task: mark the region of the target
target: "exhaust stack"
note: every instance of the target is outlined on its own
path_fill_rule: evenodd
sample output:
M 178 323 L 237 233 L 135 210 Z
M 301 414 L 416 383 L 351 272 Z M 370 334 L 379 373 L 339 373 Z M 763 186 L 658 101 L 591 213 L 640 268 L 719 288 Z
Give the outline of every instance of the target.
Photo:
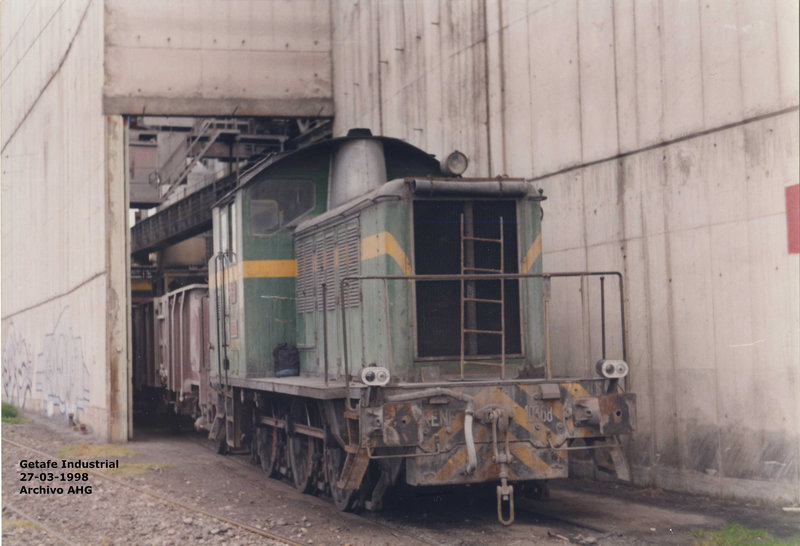
M 330 170 L 328 211 L 381 186 L 387 181 L 387 175 L 382 141 L 372 138 L 369 129 L 351 129 L 347 136 L 353 138 L 342 143 L 334 154 Z

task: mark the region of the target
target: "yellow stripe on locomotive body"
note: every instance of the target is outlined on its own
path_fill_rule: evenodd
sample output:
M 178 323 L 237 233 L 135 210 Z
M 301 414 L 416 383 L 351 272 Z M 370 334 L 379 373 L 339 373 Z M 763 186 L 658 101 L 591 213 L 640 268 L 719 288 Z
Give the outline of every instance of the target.
M 232 264 L 224 268 L 224 271 L 217 273 L 211 272 L 209 276 L 212 284 L 219 286 L 223 279 L 226 284 L 243 279 L 268 278 L 295 278 L 297 275 L 297 269 L 296 260 L 249 260 L 243 262 Z
M 387 232 L 383 232 L 362 238 L 361 243 L 361 259 L 362 261 L 383 256 L 388 256 L 392 258 L 404 275 L 412 275 L 412 269 L 411 262 L 406 253 L 391 233 Z
M 406 402 L 386 402 L 382 408 L 383 423 L 379 435 L 377 429 L 369 438 L 370 449 L 397 448 L 415 449 L 414 456 L 406 459 L 406 475 L 409 485 L 435 485 L 484 482 L 499 479 L 500 467 L 493 460 L 495 445 L 502 452 L 505 448 L 506 434 L 513 460 L 508 469 L 510 480 L 542 480 L 568 476 L 567 454 L 573 440 L 594 438 L 601 440 L 611 435 L 631 432 L 635 426 L 635 396 L 631 394 L 592 394 L 602 383 L 567 381 L 554 381 L 480 386 L 454 386 L 447 389 L 472 398 L 474 419 L 472 429 L 477 457 L 477 469 L 467 473 L 468 447 L 464 428 L 467 402 L 453 398 L 435 397 Z M 493 425 L 486 420 L 489 411 L 504 413 L 508 418 Z M 594 415 L 586 408 L 596 408 Z
M 541 255 L 542 248 L 541 231 L 527 251 L 522 261 L 521 269 L 521 273 L 526 274 L 532 271 L 531 269 L 536 261 Z
M 246 261 L 241 264 L 242 274 L 242 278 L 274 278 L 297 277 L 297 267 L 296 260 L 291 260 L 254 260 Z
M 297 276 L 297 260 L 248 260 L 243 262 L 232 264 L 225 268 L 223 273 L 211 274 L 218 286 L 224 276 L 226 283 L 233 282 L 243 278 L 293 278 Z M 384 256 L 390 257 L 404 275 L 412 275 L 411 261 L 403 249 L 391 233 L 387 232 L 382 232 L 361 239 L 361 260 L 363 261 Z M 338 261 L 340 250 L 338 246 L 335 250 L 335 261 Z

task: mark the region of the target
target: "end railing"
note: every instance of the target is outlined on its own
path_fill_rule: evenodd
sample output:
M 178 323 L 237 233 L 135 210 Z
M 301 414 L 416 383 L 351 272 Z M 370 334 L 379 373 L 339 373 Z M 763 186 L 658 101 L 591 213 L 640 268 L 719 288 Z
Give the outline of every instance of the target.
M 619 297 L 620 333 L 622 360 L 627 361 L 626 325 L 624 302 L 624 282 L 622 274 L 617 271 L 581 271 L 579 272 L 559 272 L 528 274 L 516 273 L 490 274 L 400 275 L 370 275 L 348 276 L 341 279 L 339 285 L 340 294 L 339 302 L 344 302 L 346 290 L 350 283 L 372 280 L 384 281 L 384 287 L 388 281 L 471 281 L 537 279 L 543 279 L 542 294 L 545 319 L 545 379 L 552 379 L 552 360 L 550 344 L 550 281 L 554 278 L 599 278 L 600 286 L 601 330 L 601 358 L 606 359 L 606 312 L 605 277 L 617 278 Z M 340 303 L 342 327 L 342 349 L 346 391 L 350 393 L 349 357 L 347 343 L 347 321 L 346 306 Z M 328 380 L 327 365 L 324 379 Z

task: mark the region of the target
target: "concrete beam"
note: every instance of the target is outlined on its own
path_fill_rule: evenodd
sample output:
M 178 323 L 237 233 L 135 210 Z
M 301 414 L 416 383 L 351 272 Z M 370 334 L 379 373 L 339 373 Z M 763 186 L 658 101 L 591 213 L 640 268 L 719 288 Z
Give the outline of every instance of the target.
M 332 117 L 334 112 L 333 100 L 329 98 L 308 98 L 288 99 L 274 98 L 252 99 L 184 97 L 180 98 L 150 95 L 138 96 L 124 96 L 104 95 L 103 100 L 103 112 L 108 115 L 114 114 L 135 115 L 208 116 L 263 116 L 286 117 Z
M 330 32 L 330 6 L 327 0 L 299 0 L 289 3 L 264 0 L 249 0 L 245 2 L 206 2 L 202 0 L 185 0 L 177 4 L 150 0 L 132 3 L 125 0 L 105 0 L 105 20 L 103 108 L 106 114 L 184 115 L 205 116 L 265 116 L 300 117 L 333 116 Z

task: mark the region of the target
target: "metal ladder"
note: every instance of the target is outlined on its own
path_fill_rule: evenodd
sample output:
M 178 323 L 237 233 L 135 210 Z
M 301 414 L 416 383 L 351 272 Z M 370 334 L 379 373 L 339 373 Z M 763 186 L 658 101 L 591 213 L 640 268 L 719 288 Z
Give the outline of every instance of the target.
M 477 298 L 475 294 L 475 280 L 466 280 L 462 278 L 460 282 L 461 322 L 460 365 L 461 379 L 465 379 L 465 366 L 474 366 L 495 367 L 500 369 L 500 378 L 505 380 L 505 319 L 504 298 L 505 288 L 503 279 L 491 279 L 481 282 L 500 282 L 500 299 Z M 460 224 L 460 236 L 461 252 L 460 263 L 461 275 L 476 274 L 504 274 L 504 256 L 503 217 L 499 218 L 500 237 L 497 239 L 481 237 L 475 237 L 472 222 L 466 225 L 464 213 L 462 214 Z M 476 336 L 480 334 L 501 336 L 501 362 L 496 362 L 481 360 L 467 360 L 466 356 L 477 356 L 465 354 L 466 339 L 468 335 Z M 477 315 L 475 307 L 477 303 L 500 305 L 500 330 L 485 330 L 477 329 L 476 321 Z M 477 267 L 475 262 L 473 241 L 499 245 L 500 268 Z M 465 320 L 469 306 L 471 310 L 469 324 L 465 327 Z M 472 348 L 472 353 L 477 353 L 477 338 Z M 470 251 L 469 259 L 464 251 Z M 470 242 L 469 246 L 465 245 L 466 241 Z

